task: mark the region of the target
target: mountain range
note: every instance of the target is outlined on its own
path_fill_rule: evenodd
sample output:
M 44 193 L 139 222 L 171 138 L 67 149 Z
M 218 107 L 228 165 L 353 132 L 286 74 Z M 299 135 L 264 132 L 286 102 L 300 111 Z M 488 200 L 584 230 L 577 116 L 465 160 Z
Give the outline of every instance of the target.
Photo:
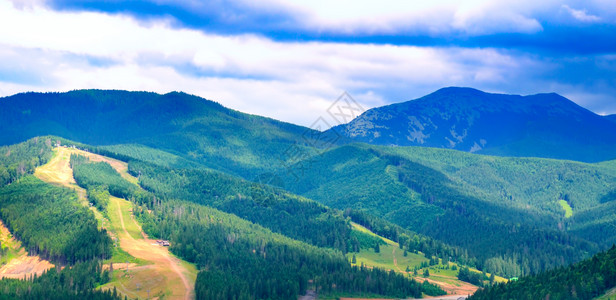
M 604 117 L 598 115 L 557 94 L 552 93 L 523 96 L 486 93 L 475 89 L 451 87 L 441 89 L 433 93 L 415 100 L 370 109 L 347 124 L 340 125 L 332 129 L 353 140 L 378 145 L 419 146 L 452 149 L 475 153 L 504 156 L 556 158 L 592 162 L 607 160 L 616 158 L 616 126 L 613 115 Z
M 287 293 L 294 295 L 305 291 L 308 278 L 322 272 L 321 257 L 328 257 L 337 272 L 327 279 L 343 283 L 346 259 L 334 253 L 362 254 L 379 248 L 379 240 L 357 233 L 359 224 L 427 263 L 450 267 L 449 261 L 506 277 L 532 274 L 576 262 L 609 248 L 616 240 L 616 159 L 616 116 L 599 116 L 554 93 L 523 96 L 492 94 L 468 88 L 445 88 L 416 100 L 370 109 L 350 122 L 322 133 L 308 128 L 236 111 L 209 100 L 179 92 L 165 94 L 98 90 L 81 90 L 64 93 L 26 93 L 0 98 L 0 145 L 20 144 L 1 148 L 0 183 L 13 187 L 6 192 L 6 203 L 19 201 L 10 195 L 14 189 L 27 194 L 28 187 L 42 185 L 25 176 L 52 157 L 52 140 L 121 160 L 135 180 L 127 182 L 110 167 L 97 165 L 86 171 L 74 170 L 91 177 L 87 193 L 125 197 L 143 212 L 139 217 L 147 234 L 171 240 L 173 253 L 197 265 L 201 280 L 199 286 L 216 298 L 216 287 L 208 288 L 210 280 L 234 278 L 238 283 L 237 295 L 250 295 L 245 286 L 258 284 L 243 280 L 247 271 L 288 260 L 287 256 L 310 261 L 309 269 L 293 272 L 301 263 L 273 270 L 288 280 L 302 282 Z M 240 272 L 225 261 L 225 257 L 241 257 L 249 268 Z M 207 221 L 222 216 L 234 219 L 220 228 Z M 376 295 L 397 295 L 405 285 L 401 280 L 396 288 Z M 215 249 L 202 237 L 212 238 L 196 229 L 201 228 L 221 246 Z M 368 274 L 362 269 L 352 276 L 381 276 L 378 280 L 387 281 L 383 274 Z M 264 254 L 258 261 L 250 260 L 247 249 Z M 238 231 L 246 235 L 242 243 L 235 243 Z M 218 273 L 208 272 L 209 266 L 226 268 Z M 412 292 L 432 291 L 432 286 L 424 286 Z M 360 291 L 360 286 L 346 286 L 349 290 Z M 180 218 L 186 208 L 189 218 Z M 288 279 L 301 273 L 300 279 Z M 259 278 L 269 276 L 261 271 Z

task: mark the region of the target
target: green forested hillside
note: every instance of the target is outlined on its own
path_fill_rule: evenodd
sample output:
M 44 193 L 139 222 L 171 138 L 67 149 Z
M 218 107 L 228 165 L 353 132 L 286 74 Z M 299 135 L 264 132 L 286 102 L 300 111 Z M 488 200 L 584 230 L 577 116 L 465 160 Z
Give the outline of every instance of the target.
M 303 165 L 308 165 L 300 179 L 289 178 L 284 182 L 287 189 L 339 209 L 354 208 L 384 218 L 403 227 L 422 233 L 468 250 L 470 255 L 480 259 L 477 266 L 491 272 L 507 276 L 531 273 L 579 260 L 607 246 L 604 240 L 613 238 L 616 233 L 610 233 L 601 240 L 600 235 L 586 236 L 582 232 L 585 221 L 580 216 L 591 212 L 586 210 L 599 204 L 601 196 L 611 191 L 616 182 L 614 170 L 603 165 L 541 159 L 505 158 L 473 155 L 456 151 L 414 147 L 380 147 L 364 145 L 348 145 L 333 149 Z M 565 219 L 565 212 L 559 204 L 561 198 L 573 206 L 573 218 Z M 612 214 L 606 213 L 605 218 L 611 219 Z M 599 227 L 608 229 L 603 222 Z
M 169 169 L 145 163 L 131 162 L 128 171 L 135 175 L 140 174 L 140 185 L 147 190 L 166 197 L 188 200 L 198 204 L 210 206 L 238 216 L 295 239 L 301 240 L 317 246 L 332 247 L 344 251 L 350 230 L 350 226 L 340 213 L 307 199 L 293 195 L 283 190 L 264 185 L 257 184 L 214 171 Z
M 4 279 L 0 280 L 0 299 L 8 299 L 34 300 L 41 299 L 68 300 L 90 299 L 93 300 L 117 300 L 122 299 L 115 290 L 104 291 L 96 290 L 98 286 L 107 282 L 110 275 L 108 271 L 103 271 L 102 266 L 99 262 L 95 261 L 77 263 L 69 268 L 62 268 L 56 267 L 47 271 L 40 276 L 35 276 L 26 280 L 10 279 Z
M 52 141 L 50 137 L 36 137 L 24 142 L 13 145 L 0 147 L 0 187 L 12 183 L 25 175 L 34 173 L 36 167 L 48 161 L 52 155 Z
M 63 207 L 69 203 L 70 195 L 54 190 L 43 200 L 35 192 L 49 187 L 38 186 L 27 196 L 23 184 L 37 185 L 31 178 L 24 177 L 50 158 L 53 141 L 57 140 L 129 162 L 129 168 L 146 192 L 127 182 L 106 163 L 79 163 L 77 157 L 73 165 L 76 181 L 87 189 L 91 201 L 103 210 L 107 192 L 138 202 L 152 210 L 161 209 L 160 216 L 152 216 L 158 223 L 148 224 L 148 230 L 180 242 L 175 251 L 195 262 L 200 251 L 211 251 L 171 235 L 172 231 L 186 232 L 190 228 L 229 238 L 231 231 L 165 219 L 165 214 L 190 214 L 206 206 L 229 213 L 297 241 L 342 252 L 353 251 L 356 244 L 349 223 L 354 221 L 401 244 L 404 249 L 453 260 L 507 277 L 534 273 L 579 261 L 611 246 L 616 239 L 616 160 L 593 164 L 553 159 L 487 156 L 435 148 L 377 146 L 362 144 L 345 144 L 348 140 L 328 140 L 326 145 L 317 139 L 325 137 L 309 129 L 231 110 L 211 101 L 181 93 L 158 94 L 135 92 L 88 90 L 51 94 L 28 93 L 0 99 L 0 144 L 12 143 L 43 134 L 55 134 L 63 136 L 34 138 L 22 144 L 0 148 L 0 184 L 20 196 L 2 195 L 8 205 L 0 210 L 4 219 L 27 222 L 30 215 L 60 222 L 42 210 L 56 201 Z M 54 259 L 75 262 L 83 257 L 101 257 L 101 253 L 59 254 L 60 248 L 54 249 Z M 62 244 L 42 242 L 46 237 L 33 230 L 31 241 L 38 251 Z M 211 278 L 234 278 L 245 274 L 210 274 Z M 34 209 L 17 198 L 41 204 Z M 31 208 L 35 214 L 24 215 L 17 213 Z M 185 233 L 196 240 L 200 236 Z
M 105 231 L 98 231 L 93 214 L 77 202 L 75 191 L 46 184 L 33 176 L 26 175 L 33 173 L 36 166 L 46 163 L 52 156 L 52 139 L 48 137 L 38 137 L 16 145 L 0 147 L 0 174 L 9 174 L 0 181 L 0 217 L 15 237 L 20 240 L 27 251 L 32 254 L 37 254 L 52 261 L 60 266 L 51 269 L 40 276 L 35 276 L 25 280 L 9 279 L 0 279 L 0 299 L 121 299 L 114 291 L 102 292 L 94 289 L 98 286 L 109 281 L 109 273 L 102 270 L 100 259 L 111 255 L 111 241 Z
M 39 135 L 54 135 L 91 145 L 140 144 L 169 152 L 216 169 L 251 178 L 272 167 L 281 165 L 290 158 L 286 154 L 293 144 L 301 150 L 308 150 L 319 142 L 314 140 L 316 131 L 303 127 L 263 117 L 246 114 L 226 108 L 215 102 L 183 93 L 174 92 L 162 95 L 153 93 L 104 90 L 79 90 L 66 93 L 24 93 L 0 99 L 0 128 L 4 129 L 0 137 L 0 145 L 14 144 Z
M 77 184 L 89 190 L 103 185 L 108 190 L 111 195 L 121 198 L 127 198 L 135 193 L 136 187 L 122 178 L 120 174 L 115 170 L 106 162 L 90 162 L 86 157 L 78 155 L 72 154 L 70 158 L 70 165 L 73 170 L 74 177 Z
M 21 241 L 29 252 L 60 264 L 73 264 L 79 261 L 91 260 L 97 258 L 108 258 L 111 254 L 111 241 L 106 232 L 97 230 L 97 222 L 92 213 L 78 202 L 76 193 L 69 189 L 50 185 L 32 176 L 27 176 L 10 185 L 0 189 L 0 217 L 15 237 Z
M 261 190 L 249 183 L 221 174 L 210 172 L 171 170 L 145 163 L 131 162 L 131 172 L 140 172 L 140 179 L 145 181 L 152 176 L 168 177 L 155 194 L 139 191 L 135 185 L 125 196 L 141 204 L 134 212 L 147 233 L 154 237 L 168 239 L 171 243 L 170 251 L 196 265 L 201 271 L 197 280 L 196 289 L 197 299 L 291 299 L 311 288 L 315 288 L 321 294 L 330 292 L 361 293 L 399 297 L 420 297 L 422 293 L 435 294 L 444 293 L 437 287 L 430 284 L 420 284 L 396 273 L 373 269 L 352 267 L 340 251 L 312 246 L 281 235 L 230 214 L 224 213 L 202 204 L 218 204 L 214 202 L 193 203 L 169 199 L 178 196 L 188 187 L 176 185 L 183 180 L 196 187 L 188 190 L 184 195 L 198 202 L 193 194 L 197 187 L 200 191 L 213 184 L 220 189 L 220 198 L 227 198 L 237 192 L 253 191 L 252 197 L 234 202 L 232 207 L 240 206 L 244 202 L 257 202 L 266 207 L 250 204 L 251 210 L 256 212 L 257 222 L 272 226 L 274 222 L 266 221 L 269 216 L 280 221 L 276 229 L 290 235 L 292 230 L 301 229 L 289 219 L 283 219 L 281 214 L 297 210 L 310 217 L 297 218 L 300 224 L 314 231 L 298 231 L 314 244 L 327 243 L 323 246 L 335 247 L 338 242 L 346 245 L 345 231 L 348 225 L 342 218 L 337 218 L 342 231 L 328 225 L 337 223 L 328 219 L 335 216 L 324 207 L 306 199 L 299 199 L 265 187 Z M 81 156 L 73 156 L 70 163 L 77 168 L 76 177 L 86 176 L 85 180 L 77 180 L 82 184 L 100 184 L 122 186 L 130 184 L 105 163 L 91 163 Z M 305 225 L 301 222 L 314 221 L 323 217 L 326 222 Z M 186 175 L 185 171 L 191 176 L 173 177 L 173 173 Z M 291 228 L 285 231 L 280 228 L 285 225 Z M 313 240 L 318 236 L 323 236 L 324 240 Z M 277 201 L 285 205 L 276 206 Z M 309 279 L 313 284 L 308 286 Z
M 171 250 L 181 257 L 196 264 L 201 271 L 197 279 L 196 286 L 197 299 L 292 299 L 305 292 L 307 288 L 315 288 L 321 295 L 333 292 L 359 293 L 381 295 L 400 298 L 421 296 L 422 291 L 434 296 L 443 292 L 436 286 L 418 283 L 398 274 L 377 269 L 372 269 L 352 267 L 341 252 L 312 246 L 269 231 L 262 227 L 207 207 L 190 203 L 175 201 L 165 201 L 155 204 L 151 202 L 137 211 L 137 215 L 144 224 L 144 228 L 151 234 L 169 239 L 172 245 Z
M 590 164 L 571 161 L 534 158 L 523 158 L 499 157 L 476 155 L 455 151 L 416 147 L 403 147 L 391 148 L 381 148 L 386 153 L 396 154 L 415 162 L 428 166 L 444 173 L 452 180 L 452 184 L 465 193 L 475 195 L 490 202 L 504 202 L 510 206 L 551 213 L 556 216 L 564 215 L 562 210 L 556 201 L 564 198 L 577 212 L 593 207 L 599 203 L 600 199 L 616 189 L 616 169 L 608 163 Z
M 591 258 L 575 264 L 571 266 L 559 268 L 535 275 L 519 278 L 519 280 L 486 288 L 477 292 L 469 299 L 476 300 L 487 299 L 485 300 L 514 299 L 518 300 L 551 299 L 592 299 L 603 294 L 607 290 L 616 286 L 616 246 L 613 246 L 610 250 L 597 254 Z

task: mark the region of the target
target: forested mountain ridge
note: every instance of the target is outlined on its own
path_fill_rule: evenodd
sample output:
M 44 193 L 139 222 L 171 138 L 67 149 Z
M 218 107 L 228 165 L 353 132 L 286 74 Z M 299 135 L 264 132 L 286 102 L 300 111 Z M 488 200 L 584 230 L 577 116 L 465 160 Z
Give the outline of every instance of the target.
M 502 156 L 543 157 L 593 162 L 616 158 L 616 124 L 579 106 L 566 98 L 554 93 L 525 96 L 492 94 L 469 88 L 450 87 L 441 89 L 433 93 L 418 99 L 370 109 L 349 123 L 330 129 L 358 141 L 379 145 L 418 146 L 442 148 Z
M 338 209 L 349 208 L 367 212 L 403 227 L 432 237 L 467 250 L 471 257 L 478 258 L 477 266 L 486 271 L 508 276 L 532 273 L 579 260 L 609 245 L 616 237 L 616 233 L 608 230 L 615 221 L 613 210 L 602 211 L 603 218 L 599 221 L 589 216 L 597 217 L 598 211 L 589 210 L 599 205 L 602 197 L 616 187 L 616 170 L 602 165 L 544 159 L 503 158 L 477 155 L 450 150 L 415 147 L 383 147 L 358 144 L 339 147 L 328 151 L 310 163 L 302 163 L 307 166 L 301 179 L 287 178 L 285 185 L 287 189 Z M 573 217 L 567 219 L 558 199 L 564 199 L 573 206 Z M 591 228 L 604 234 L 585 235 Z
M 592 299 L 603 294 L 607 290 L 616 286 L 616 246 L 605 252 L 600 253 L 588 259 L 570 266 L 544 272 L 504 284 L 497 284 L 479 291 L 469 298 L 473 300 L 480 300 L 484 299 L 488 300 L 511 299 L 521 300 L 548 299 Z
M 256 224 L 276 228 L 291 227 L 282 233 L 303 239 L 310 236 L 296 226 L 293 221 L 275 215 L 280 209 L 275 202 L 290 202 L 283 205 L 290 208 L 287 213 L 295 213 L 298 225 L 328 240 L 332 237 L 346 245 L 346 236 L 338 230 L 322 230 L 318 218 L 329 224 L 333 216 L 320 216 L 328 210 L 304 198 L 305 207 L 287 196 L 278 195 L 264 186 L 262 191 L 253 191 L 252 195 L 246 195 L 254 185 L 223 174 L 198 173 L 199 179 L 182 174 L 191 171 L 158 169 L 152 165 L 131 160 L 131 172 L 140 174 L 140 184 L 153 190 L 150 177 L 153 170 L 158 179 L 167 178 L 166 182 L 160 182 L 161 189 L 152 193 L 141 190 L 136 183 L 130 183 L 105 162 L 91 162 L 85 156 L 71 155 L 70 163 L 73 168 L 76 182 L 89 190 L 94 187 L 107 189 L 110 194 L 131 199 L 136 207 L 134 211 L 148 235 L 171 241 L 170 251 L 196 265 L 200 271 L 197 278 L 196 291 L 198 299 L 238 298 L 243 299 L 286 299 L 295 298 L 306 290 L 310 278 L 315 289 L 321 293 L 339 291 L 352 294 L 357 292 L 400 297 L 410 296 L 417 297 L 422 293 L 435 294 L 444 293 L 437 287 L 430 284 L 420 284 L 395 273 L 374 269 L 351 267 L 340 251 L 312 246 L 280 234 L 276 234 Z M 241 202 L 234 201 L 232 208 L 241 210 L 247 204 L 258 218 L 248 218 L 252 223 L 232 214 L 227 214 L 204 204 L 225 208 L 213 201 L 224 201 L 236 193 L 245 193 Z M 179 184 L 177 180 L 194 182 L 198 185 L 186 193 L 176 193 L 187 187 Z M 307 220 L 316 222 L 307 226 L 301 214 L 311 214 L 313 209 L 318 214 Z M 184 197 L 199 204 L 174 199 L 168 196 Z M 339 219 L 332 221 L 344 227 L 349 224 Z M 200 196 L 190 196 L 195 189 Z M 312 239 L 311 244 L 320 243 Z M 176 172 L 180 177 L 172 176 Z
M 160 94 L 136 92 L 86 90 L 59 94 L 28 93 L 0 99 L 0 125 L 9 129 L 0 136 L 0 142 L 46 133 L 57 132 L 79 142 L 72 142 L 63 138 L 42 138 L 30 152 L 25 160 L 14 160 L 15 156 L 7 155 L 5 168 L 0 168 L 0 179 L 11 184 L 47 159 L 54 140 L 127 161 L 129 170 L 138 179 L 140 186 L 157 199 L 138 193 L 125 183 L 108 186 L 109 192 L 132 200 L 156 215 L 141 215 L 151 233 L 182 242 L 175 249 L 190 261 L 207 265 L 198 251 L 211 251 L 191 228 L 199 228 L 214 237 L 213 243 L 223 243 L 235 230 L 199 224 L 204 205 L 252 222 L 274 233 L 313 246 L 352 252 L 356 245 L 349 224 L 353 221 L 397 242 L 407 251 L 419 251 L 444 261 L 449 259 L 506 277 L 533 273 L 578 261 L 610 246 L 616 239 L 616 168 L 616 161 L 589 163 L 551 159 L 490 156 L 428 147 L 395 147 L 338 141 L 326 149 L 314 149 L 304 134 L 313 132 L 306 128 L 233 111 L 211 101 L 181 93 Z M 611 124 L 605 116 L 596 121 L 593 114 L 554 94 L 524 97 L 488 94 L 488 98 L 505 99 L 515 114 L 537 114 L 535 103 L 546 112 L 548 121 L 527 124 L 557 126 L 564 116 L 593 125 Z M 443 105 L 448 109 L 473 113 L 474 105 L 485 106 L 486 114 L 507 112 L 499 105 L 481 102 L 468 104 L 480 91 L 463 89 L 469 96 L 463 99 L 446 98 Z M 100 185 L 94 174 L 110 171 L 107 165 L 93 164 L 86 169 L 75 166 L 77 182 L 96 194 Z M 284 153 L 296 146 L 311 153 L 320 153 L 287 167 L 299 172 L 299 177 L 286 176 Z M 187 223 L 167 214 L 177 214 L 188 208 L 186 215 L 196 220 Z M 209 280 L 223 280 L 245 275 L 213 274 Z M 551 141 L 569 147 L 558 132 Z M 516 107 L 515 102 L 529 100 L 532 105 Z M 242 294 L 247 286 L 242 286 L 232 293 Z M 277 245 L 269 250 L 284 252 Z M 0 149 L 17 149 L 21 144 Z M 181 236 L 173 235 L 171 231 L 183 232 Z
M 307 128 L 263 117 L 246 114 L 224 107 L 218 103 L 184 93 L 174 92 L 162 95 L 148 92 L 134 92 L 110 90 L 78 90 L 65 93 L 24 93 L 0 99 L 0 127 L 4 130 L 0 136 L 0 145 L 14 144 L 36 136 L 55 135 L 92 145 L 139 144 L 165 150 L 201 164 L 245 177 L 255 176 L 274 165 L 281 165 L 290 146 L 295 144 L 302 149 L 308 147 L 313 131 Z
M 111 240 L 105 230 L 98 230 L 96 221 L 92 213 L 76 202 L 77 194 L 71 189 L 50 185 L 31 175 L 35 172 L 35 168 L 48 162 L 52 156 L 52 148 L 54 144 L 51 137 L 36 137 L 19 144 L 0 147 L 0 213 L 0 217 L 15 238 L 21 241 L 26 251 L 30 254 L 47 258 L 59 265 L 38 276 L 29 276 L 23 280 L 11 279 L 0 279 L 0 299 L 47 299 L 52 296 L 56 299 L 120 299 L 115 290 L 99 291 L 96 287 L 109 281 L 110 273 L 103 270 L 101 259 L 111 256 Z M 6 250 L 4 240 L 1 247 Z

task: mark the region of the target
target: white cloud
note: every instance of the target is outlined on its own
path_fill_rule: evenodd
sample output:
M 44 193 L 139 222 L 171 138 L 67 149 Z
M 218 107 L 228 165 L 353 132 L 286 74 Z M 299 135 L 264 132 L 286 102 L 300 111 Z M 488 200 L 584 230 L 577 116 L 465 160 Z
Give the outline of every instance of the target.
M 596 22 L 601 21 L 601 18 L 597 16 L 593 15 L 587 13 L 586 10 L 579 10 L 571 8 L 569 5 L 564 4 L 562 7 L 564 9 L 574 18 L 580 21 L 585 22 Z
M 453 33 L 461 33 L 471 35 L 511 32 L 520 33 L 538 32 L 542 28 L 537 20 L 530 16 L 536 8 L 543 9 L 544 5 L 538 5 L 536 1 L 524 0 L 514 2 L 502 0 L 491 1 L 481 0 L 460 1 L 450 0 L 416 1 L 394 0 L 372 1 L 364 1 L 342 0 L 338 1 L 316 0 L 300 0 L 291 2 L 282 0 L 259 1 L 258 8 L 267 7 L 285 7 L 290 15 L 294 15 L 297 22 L 306 29 L 316 31 L 352 34 L 392 34 L 411 35 L 416 34 L 445 35 Z

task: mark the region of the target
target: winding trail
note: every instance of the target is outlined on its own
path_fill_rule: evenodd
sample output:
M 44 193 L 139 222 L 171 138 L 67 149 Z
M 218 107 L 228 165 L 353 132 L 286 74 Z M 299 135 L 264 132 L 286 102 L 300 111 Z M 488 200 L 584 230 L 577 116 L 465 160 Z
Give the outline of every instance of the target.
M 117 207 L 117 211 L 123 232 L 123 234 L 119 234 L 121 248 L 123 249 L 133 256 L 150 261 L 152 261 L 156 264 L 162 262 L 167 264 L 166 268 L 163 269 L 171 268 L 181 281 L 184 287 L 184 293 L 183 298 L 180 293 L 174 293 L 171 298 L 182 298 L 188 300 L 192 298 L 192 292 L 193 288 L 184 274 L 180 269 L 179 263 L 179 259 L 172 259 L 167 249 L 156 245 L 155 241 L 146 239 L 136 239 L 131 236 L 126 228 L 123 215 L 122 206 L 120 202 L 124 199 L 112 198 L 112 201 L 116 202 Z
M 132 204 L 127 200 L 114 197 L 110 197 L 108 209 L 108 220 L 97 209 L 91 207 L 97 218 L 108 231 L 112 237 L 117 236 L 120 248 L 136 258 L 146 262 L 145 266 L 130 269 L 126 271 L 114 270 L 120 272 L 120 279 L 111 283 L 134 298 L 135 294 L 140 298 L 162 296 L 166 299 L 182 299 L 187 300 L 194 299 L 194 284 L 197 272 L 194 266 L 184 262 L 172 255 L 166 247 L 158 246 L 154 240 L 147 239 L 136 220 L 132 216 Z M 82 188 L 76 185 L 70 165 L 70 155 L 74 153 L 89 157 L 93 161 L 103 161 L 108 163 L 125 178 L 134 184 L 138 180 L 127 173 L 127 164 L 123 162 L 80 150 L 63 147 L 57 147 L 53 158 L 46 164 L 37 168 L 35 175 L 40 179 L 49 183 L 68 187 L 76 190 L 82 203 L 87 206 L 86 191 Z M 125 218 L 131 219 L 133 222 L 125 221 Z

